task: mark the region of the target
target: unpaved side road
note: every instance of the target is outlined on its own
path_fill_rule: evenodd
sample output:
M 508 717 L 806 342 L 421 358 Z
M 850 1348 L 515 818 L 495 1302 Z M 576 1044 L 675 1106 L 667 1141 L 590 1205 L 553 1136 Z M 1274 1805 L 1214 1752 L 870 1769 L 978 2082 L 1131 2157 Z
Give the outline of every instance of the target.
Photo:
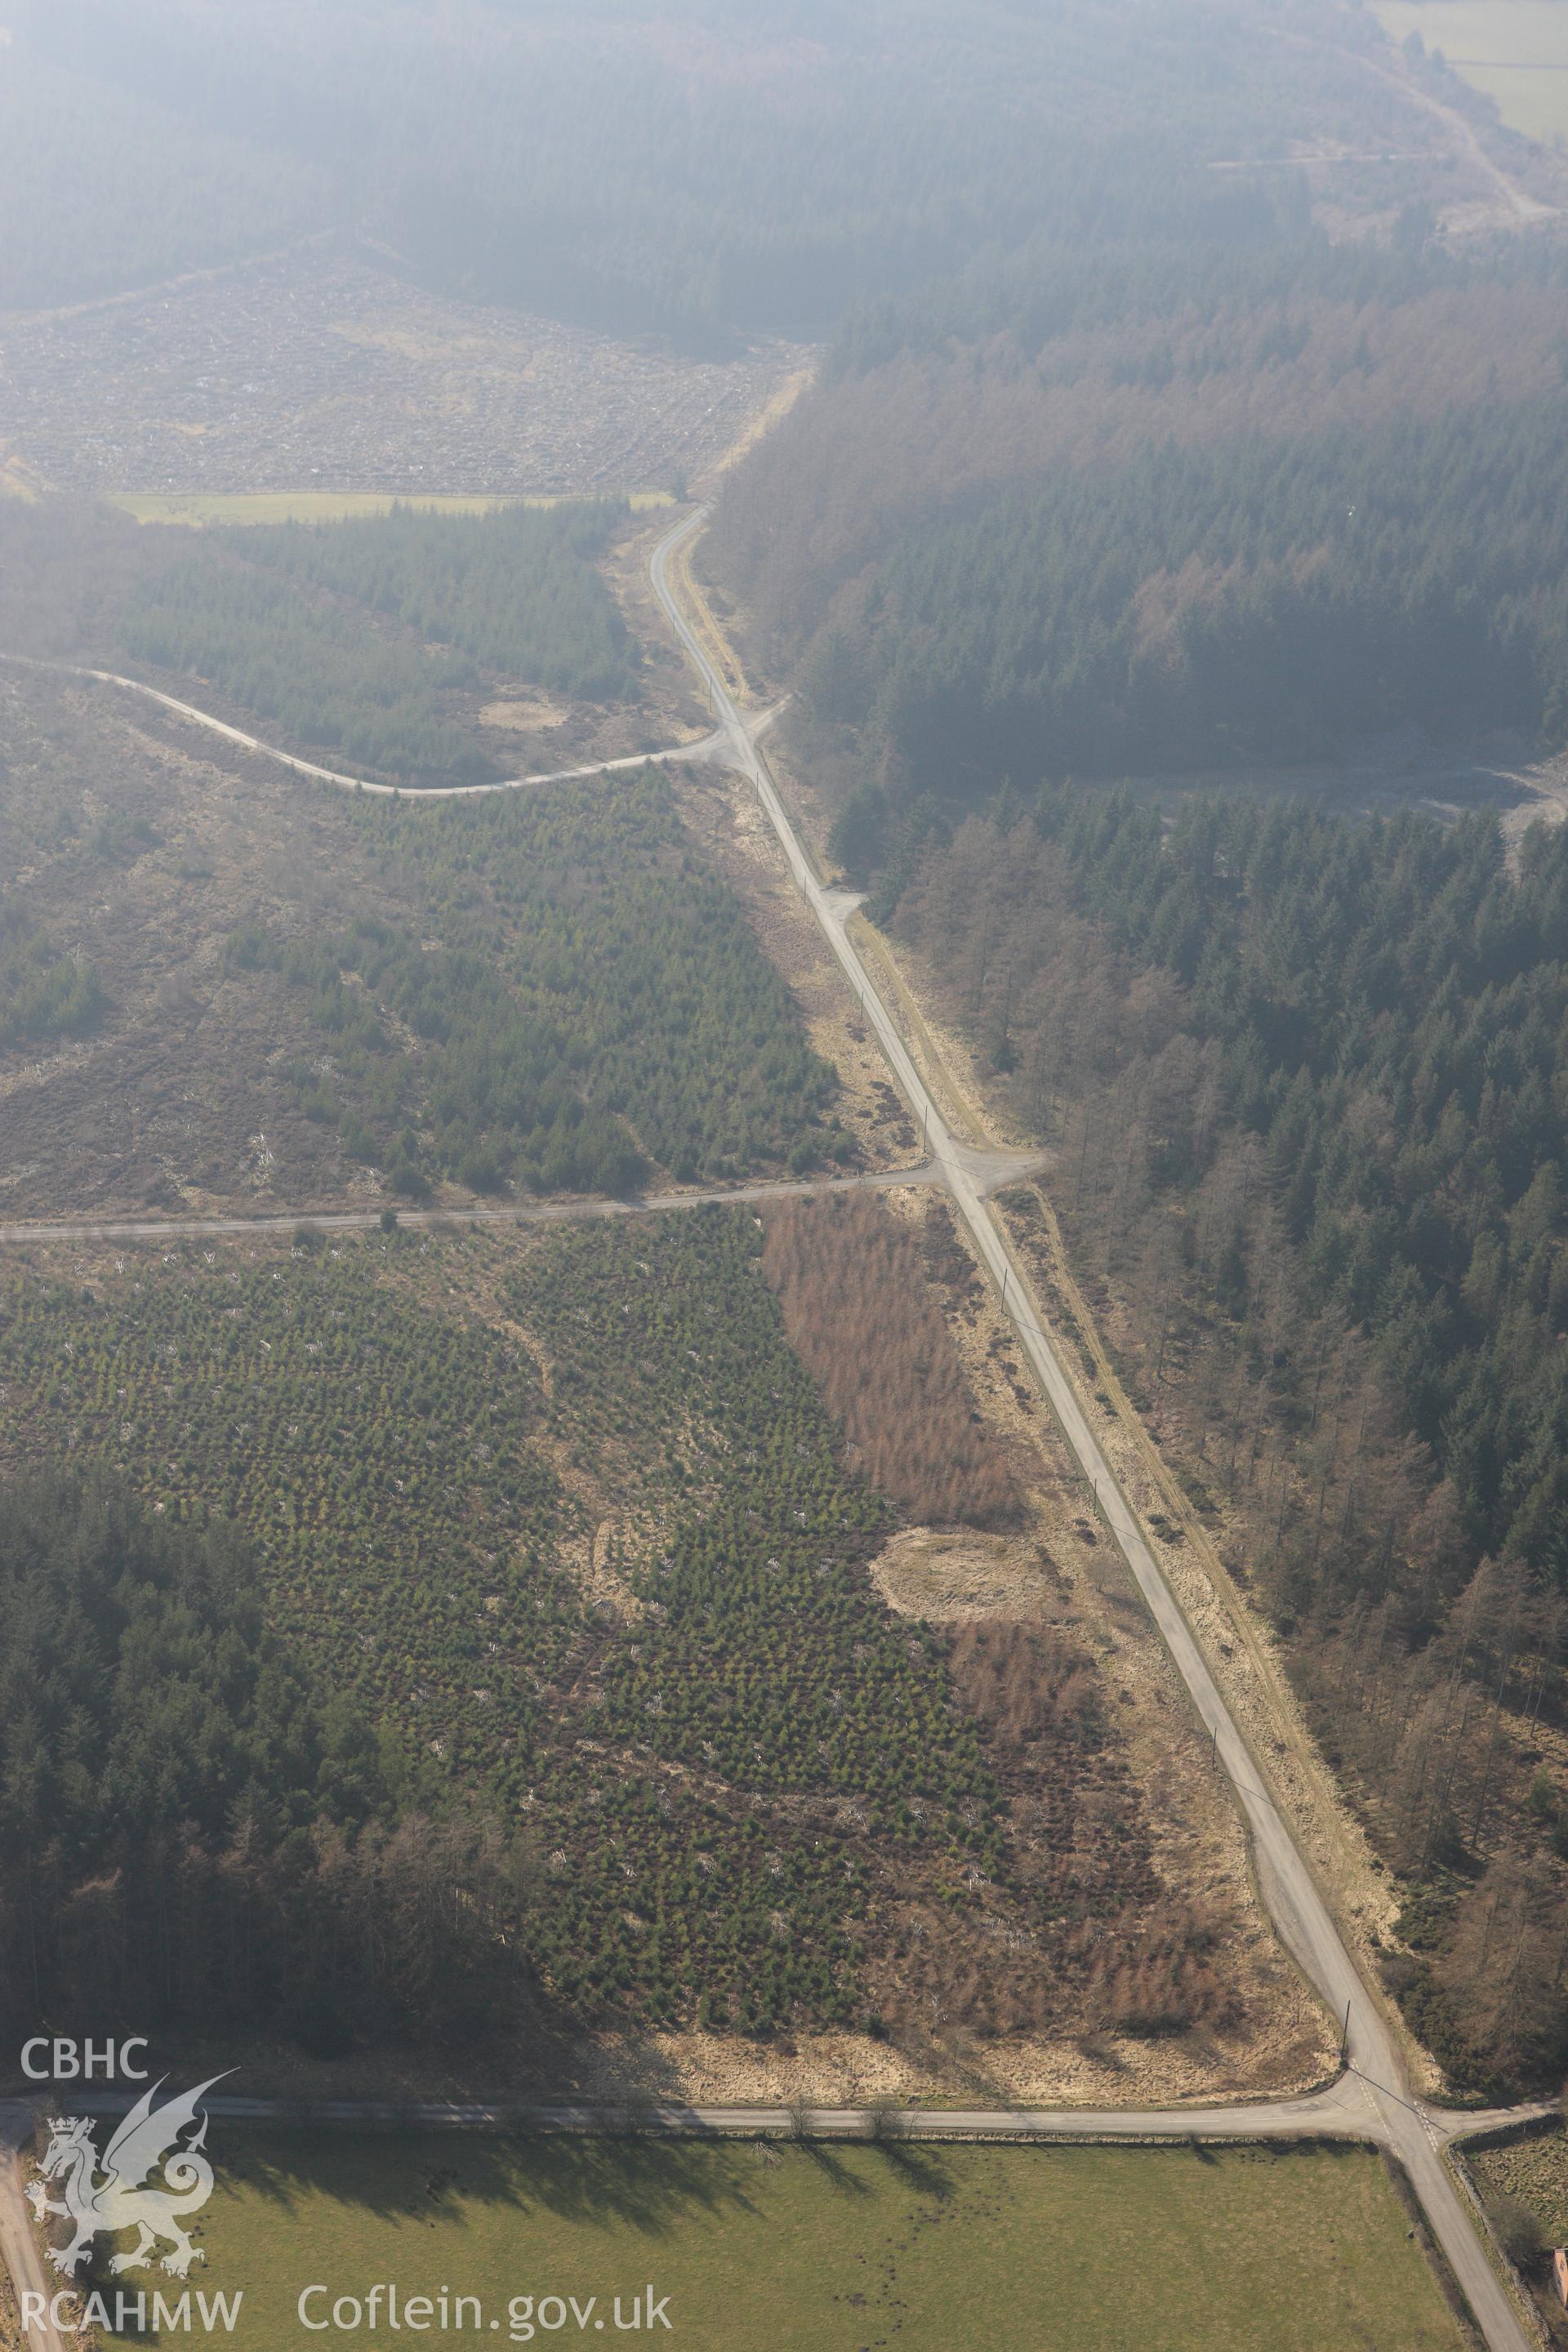
M 779 1179 L 749 1184 L 611 1198 L 584 1198 L 514 1203 L 504 1208 L 395 1209 L 399 1228 L 436 1228 L 453 1225 L 528 1225 L 651 1214 L 710 1205 L 740 1205 L 806 1196 L 944 1182 L 944 1173 L 928 1160 L 913 1167 L 819 1179 Z M 368 1209 L 280 1212 L 250 1218 L 230 1215 L 113 1221 L 81 1218 L 55 1222 L 29 1221 L 0 1224 L 0 1244 L 141 1242 L 291 1233 L 302 1226 L 320 1234 L 377 1227 L 384 1210 L 380 1206 Z M 1037 1154 L 998 1154 L 993 1185 L 1007 1182 L 1037 1167 Z
M 718 739 L 712 735 L 684 744 L 542 774 L 461 785 L 406 787 L 374 782 L 325 768 L 289 753 L 139 680 L 106 671 L 5 652 L 0 658 L 27 667 L 117 688 L 142 697 L 232 742 L 308 778 L 341 790 L 418 802 L 472 798 L 636 769 L 661 760 L 702 760 L 711 756 Z
M 1320 2092 L 1273 2101 L 1165 2108 L 1007 2108 L 851 2106 L 702 2105 L 654 2100 L 637 2103 L 492 2100 L 400 2103 L 341 2098 L 300 2101 L 220 2094 L 203 2104 L 215 2119 L 349 2127 L 702 2137 L 797 2136 L 812 2138 L 1101 2142 L 1232 2141 L 1338 2138 L 1386 2146 L 1380 2117 L 1358 2076 L 1347 2072 Z M 1540 2121 L 1557 2111 L 1552 2103 L 1479 2114 L 1425 2109 L 1438 2144 Z M 92 2114 L 117 2115 L 132 2104 L 127 2094 L 78 2092 L 76 2104 Z
M 33 2112 L 22 2104 L 0 2103 L 0 2254 L 12 2283 L 20 2314 L 24 2294 L 41 2294 L 45 2297 L 43 2324 L 26 2328 L 23 2338 L 30 2352 L 68 2352 L 68 2338 L 49 2315 L 49 2300 L 61 2283 L 47 2273 L 34 2233 L 32 2212 L 24 2193 L 24 2150 L 31 2139 L 35 2129 Z M 74 2335 L 69 2339 L 70 2352 L 80 2352 Z
M 1435 2136 L 1412 2099 L 1403 2057 L 1381 2001 L 1364 1982 L 1255 1759 L 1233 1718 L 1191 1628 L 1103 1454 L 1038 1307 L 957 1141 L 910 1055 L 895 1020 L 847 926 L 858 899 L 819 881 L 784 806 L 766 763 L 669 583 L 670 559 L 706 520 L 701 509 L 658 541 L 650 556 L 651 584 L 705 687 L 734 764 L 750 777 L 795 877 L 854 991 L 995 1286 L 1104 1521 L 1120 1547 L 1230 1780 L 1248 1829 L 1262 1897 L 1282 1942 L 1343 2026 L 1347 2058 L 1366 2086 L 1385 2144 L 1403 2162 L 1433 2232 L 1492 2352 L 1527 2352 L 1525 2329 L 1439 2155 Z
M 1505 221 L 1518 226 L 1534 226 L 1559 216 L 1557 209 L 1534 197 L 1489 154 L 1470 121 L 1460 111 L 1395 68 L 1380 63 L 1376 58 L 1339 43 L 1319 40 L 1310 36 L 1274 28 L 1277 38 L 1333 53 L 1336 57 L 1372 74 L 1395 90 L 1406 101 L 1440 123 L 1462 155 L 1472 163 L 1498 196 Z

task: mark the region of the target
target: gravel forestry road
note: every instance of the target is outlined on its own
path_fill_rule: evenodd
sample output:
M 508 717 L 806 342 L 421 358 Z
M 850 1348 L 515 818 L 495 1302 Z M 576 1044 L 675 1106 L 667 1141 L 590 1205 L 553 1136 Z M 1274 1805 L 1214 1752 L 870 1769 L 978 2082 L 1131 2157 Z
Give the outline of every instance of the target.
M 765 760 L 670 581 L 671 559 L 707 519 L 701 509 L 660 538 L 649 558 L 653 589 L 705 687 L 733 766 L 748 776 L 770 821 L 793 874 L 860 1004 L 1012 1322 L 1103 1521 L 1121 1549 L 1230 1782 L 1247 1827 L 1261 1895 L 1281 1941 L 1342 2025 L 1346 2077 L 1363 2104 L 1363 2133 L 1396 2155 L 1409 2178 L 1429 2226 L 1492 2352 L 1523 2352 L 1530 2338 L 1439 2150 L 1451 2131 L 1413 2096 L 1400 2045 L 1384 2002 L 1363 1978 L 1252 1750 L 1234 1719 L 1184 1614 L 1102 1451 L 1080 1402 L 1075 1380 L 1049 1333 L 973 1170 L 977 1155 L 953 1137 L 847 925 L 861 898 L 823 883 L 793 825 Z M 1250 2108 L 1250 2127 L 1258 2135 L 1263 2110 Z

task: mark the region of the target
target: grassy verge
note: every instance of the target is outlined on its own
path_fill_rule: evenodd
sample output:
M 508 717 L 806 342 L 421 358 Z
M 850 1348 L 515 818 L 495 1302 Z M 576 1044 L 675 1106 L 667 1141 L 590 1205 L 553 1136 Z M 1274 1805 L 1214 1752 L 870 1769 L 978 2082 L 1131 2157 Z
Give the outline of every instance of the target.
M 812 2147 L 543 2141 L 245 2135 L 227 2126 L 216 2147 L 221 2183 L 202 2220 L 207 2293 L 244 2291 L 236 2352 L 298 2345 L 300 2290 L 321 2281 L 312 2315 L 383 2281 L 411 2295 L 477 2297 L 463 2322 L 505 2342 L 551 2339 L 562 2297 L 564 2336 L 585 2330 L 614 2334 L 616 2296 L 627 2321 L 634 2297 L 663 2298 L 672 2337 L 704 2352 L 854 2352 L 896 2340 L 900 2352 L 1233 2352 L 1378 2345 L 1412 2352 L 1458 2346 L 1459 2338 L 1377 2158 L 1359 2149 L 1003 2149 L 895 2145 Z

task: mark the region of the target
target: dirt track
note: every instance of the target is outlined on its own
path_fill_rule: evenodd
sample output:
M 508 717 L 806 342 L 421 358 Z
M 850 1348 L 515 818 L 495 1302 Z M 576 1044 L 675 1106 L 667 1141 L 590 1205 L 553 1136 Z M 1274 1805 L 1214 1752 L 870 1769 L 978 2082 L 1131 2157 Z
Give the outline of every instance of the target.
M 872 1171 L 835 1178 L 768 1181 L 752 1184 L 605 1199 L 583 1198 L 518 1203 L 502 1208 L 396 1210 L 399 1226 L 549 1223 L 662 1213 L 715 1204 L 742 1204 L 861 1189 L 926 1184 L 942 1181 L 940 1171 L 929 1160 L 911 1169 Z M 375 1227 L 383 1213 L 379 1210 L 283 1213 L 257 1217 L 219 1216 L 110 1222 L 89 1219 L 0 1224 L 0 1244 L 133 1242 L 200 1239 L 234 1234 L 289 1233 L 303 1224 L 321 1233 Z

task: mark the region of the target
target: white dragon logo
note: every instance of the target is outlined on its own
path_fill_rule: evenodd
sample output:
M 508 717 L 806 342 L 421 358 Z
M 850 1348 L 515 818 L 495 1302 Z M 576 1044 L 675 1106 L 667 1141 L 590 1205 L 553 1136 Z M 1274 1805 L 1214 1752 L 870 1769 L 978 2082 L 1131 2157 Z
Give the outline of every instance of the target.
M 180 2146 L 179 2134 L 197 2119 L 200 2100 L 219 2075 L 153 2110 L 152 2101 L 162 2081 L 144 2093 L 117 2128 L 100 2163 L 88 2117 L 51 2117 L 51 2137 L 39 2165 L 40 2177 L 26 2191 L 38 2216 L 64 2218 L 74 2225 L 75 2235 L 65 2246 L 48 2249 L 55 2269 L 73 2278 L 98 2234 L 138 2231 L 136 2247 L 112 2258 L 108 2268 L 113 2276 L 147 2263 L 157 2247 L 166 2242 L 172 2249 L 158 2264 L 163 2272 L 184 2278 L 195 2262 L 205 2259 L 182 2224 L 205 2203 L 214 2185 L 214 2169 L 203 2151 L 208 2118 L 203 2113 L 194 2138 Z M 60 2184 L 61 2200 L 49 2200 L 46 2183 Z M 163 2187 L 148 2187 L 149 2179 L 161 2169 Z

